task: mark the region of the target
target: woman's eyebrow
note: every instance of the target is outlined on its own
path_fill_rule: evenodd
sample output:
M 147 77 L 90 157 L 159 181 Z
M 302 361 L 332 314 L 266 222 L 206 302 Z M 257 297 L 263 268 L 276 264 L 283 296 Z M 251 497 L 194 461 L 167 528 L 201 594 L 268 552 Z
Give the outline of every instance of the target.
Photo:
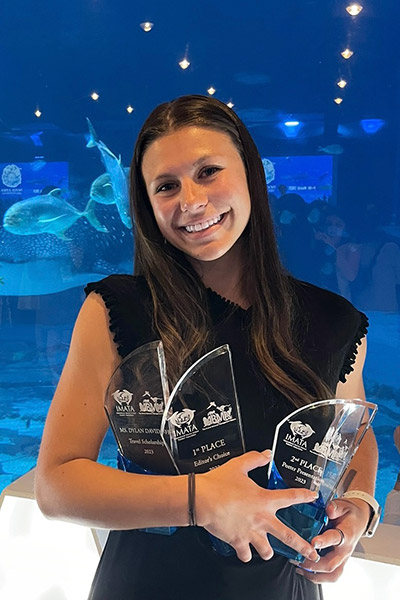
M 195 161 L 192 165 L 193 167 L 197 167 L 198 166 L 205 161 L 209 160 L 211 157 L 215 159 L 216 155 L 203 155 Z M 151 181 L 154 183 L 162 179 L 173 177 L 176 176 L 172 173 L 170 172 L 166 172 L 159 175 Z

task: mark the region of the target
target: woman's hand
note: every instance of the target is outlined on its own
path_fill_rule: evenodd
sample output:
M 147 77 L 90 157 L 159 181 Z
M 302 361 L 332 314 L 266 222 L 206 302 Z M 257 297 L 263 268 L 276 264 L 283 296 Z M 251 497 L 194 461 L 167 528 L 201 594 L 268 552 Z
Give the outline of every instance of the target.
M 247 563 L 252 557 L 250 545 L 254 547 L 262 559 L 267 560 L 273 556 L 273 551 L 267 539 L 268 532 L 312 561 L 320 559 L 314 547 L 281 522 L 275 515 L 277 510 L 295 504 L 312 502 L 316 497 L 315 493 L 302 489 L 268 490 L 260 487 L 248 477 L 248 472 L 254 469 L 268 464 L 271 457 L 271 451 L 259 452 L 252 451 L 231 460 L 217 468 L 196 477 L 196 506 L 197 522 L 215 536 L 228 543 L 234 548 L 239 559 Z
M 316 549 L 333 548 L 316 564 L 307 560 L 297 569 L 297 573 L 316 583 L 335 582 L 341 575 L 347 561 L 365 530 L 370 517 L 370 507 L 365 501 L 356 499 L 348 500 L 337 499 L 327 506 L 327 514 L 329 518 L 329 528 L 323 533 L 313 538 L 312 543 Z

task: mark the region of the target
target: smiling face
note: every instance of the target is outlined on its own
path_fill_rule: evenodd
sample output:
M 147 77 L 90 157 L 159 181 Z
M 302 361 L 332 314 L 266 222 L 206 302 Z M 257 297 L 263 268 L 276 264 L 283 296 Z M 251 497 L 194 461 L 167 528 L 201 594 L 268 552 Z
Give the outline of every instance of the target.
M 151 205 L 159 228 L 164 238 L 190 258 L 200 261 L 212 261 L 220 258 L 233 248 L 243 232 L 249 220 L 251 205 L 244 165 L 238 151 L 228 135 L 213 129 L 191 126 L 181 128 L 174 132 L 156 139 L 147 149 L 143 157 L 142 171 Z

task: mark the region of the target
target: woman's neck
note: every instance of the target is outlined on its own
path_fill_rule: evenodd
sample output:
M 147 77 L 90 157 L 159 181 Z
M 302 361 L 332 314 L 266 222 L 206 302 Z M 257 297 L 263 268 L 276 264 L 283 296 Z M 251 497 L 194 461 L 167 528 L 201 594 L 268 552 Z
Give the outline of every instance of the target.
M 197 272 L 205 286 L 210 288 L 223 297 L 245 309 L 249 308 L 250 304 L 249 296 L 243 288 L 243 267 L 242 250 L 241 245 L 235 243 L 235 246 L 219 259 L 212 261 L 200 261 L 191 260 L 193 266 Z

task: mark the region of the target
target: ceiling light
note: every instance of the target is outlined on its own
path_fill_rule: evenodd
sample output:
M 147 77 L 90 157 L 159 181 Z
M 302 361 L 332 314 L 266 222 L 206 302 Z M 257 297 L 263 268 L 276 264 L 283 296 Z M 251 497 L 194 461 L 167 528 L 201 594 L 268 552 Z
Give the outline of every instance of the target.
M 144 22 L 140 24 L 140 28 L 141 27 L 143 31 L 147 32 L 151 31 L 154 26 L 154 23 L 148 22 Z
M 357 16 L 363 10 L 363 6 L 357 3 L 353 3 L 346 7 L 346 11 L 352 16 Z
M 345 50 L 341 52 L 341 54 L 344 59 L 349 59 L 352 55 L 353 57 L 354 52 L 352 51 L 348 48 L 345 49 Z
M 233 108 L 234 106 L 234 102 L 233 104 L 230 100 L 227 104 L 227 105 L 229 108 Z
M 346 87 L 347 85 L 347 81 L 341 78 L 338 82 L 337 80 L 337 86 L 341 88 L 342 89 Z
M 131 114 L 134 110 L 134 108 L 130 105 L 128 105 L 126 109 L 129 114 Z
M 37 109 L 34 114 L 35 114 L 35 115 L 38 119 L 42 114 L 40 110 L 38 109 Z
M 216 91 L 216 89 L 215 88 L 211 86 L 207 91 L 209 95 L 214 95 Z
M 184 70 L 188 68 L 190 64 L 186 57 L 179 62 L 179 66 Z
M 95 101 L 97 101 L 99 98 L 99 94 L 96 92 L 92 92 L 91 94 L 91 98 Z
M 284 135 L 288 138 L 293 138 L 297 137 L 301 129 L 302 125 L 300 121 L 292 119 L 289 119 L 279 125 L 280 129 L 283 131 Z
M 334 100 L 335 103 L 339 105 L 343 102 L 343 98 L 339 97 L 336 97 Z

